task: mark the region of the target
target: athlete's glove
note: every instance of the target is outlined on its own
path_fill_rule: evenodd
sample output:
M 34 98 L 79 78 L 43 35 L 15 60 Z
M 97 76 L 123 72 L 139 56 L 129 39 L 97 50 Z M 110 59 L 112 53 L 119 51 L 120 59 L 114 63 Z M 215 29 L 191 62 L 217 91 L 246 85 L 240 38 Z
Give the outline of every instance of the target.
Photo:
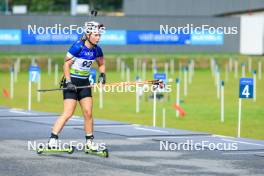
M 155 80 L 154 85 L 155 90 L 156 88 L 160 88 L 163 89 L 164 88 L 164 84 L 162 80 Z
M 76 93 L 77 90 L 76 85 L 75 85 L 71 82 L 70 81 L 66 81 L 66 88 L 71 91 L 75 91 Z
M 98 80 L 98 84 L 99 83 L 105 84 L 106 82 L 106 77 L 105 73 L 100 73 Z

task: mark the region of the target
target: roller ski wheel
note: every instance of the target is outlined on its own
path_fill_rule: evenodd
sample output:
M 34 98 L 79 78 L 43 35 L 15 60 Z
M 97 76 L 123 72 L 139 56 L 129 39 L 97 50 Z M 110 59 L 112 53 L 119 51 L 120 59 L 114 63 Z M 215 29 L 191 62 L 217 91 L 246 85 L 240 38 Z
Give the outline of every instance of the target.
M 42 146 L 40 146 L 37 150 L 37 154 L 48 153 L 65 153 L 72 154 L 74 152 L 75 148 L 76 147 L 72 146 L 68 148 L 64 149 L 52 148 L 45 148 Z
M 109 154 L 108 149 L 100 150 L 92 150 L 86 147 L 85 148 L 85 153 L 88 154 L 95 155 L 107 158 L 109 157 Z
M 42 154 L 44 150 L 43 146 L 39 146 L 41 147 L 37 148 L 37 154 Z

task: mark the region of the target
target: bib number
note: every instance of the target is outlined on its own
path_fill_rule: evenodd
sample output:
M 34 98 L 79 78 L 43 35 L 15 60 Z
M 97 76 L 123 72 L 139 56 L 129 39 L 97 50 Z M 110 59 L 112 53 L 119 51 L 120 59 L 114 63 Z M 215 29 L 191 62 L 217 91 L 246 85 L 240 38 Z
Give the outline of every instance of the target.
M 94 61 L 85 61 L 82 63 L 82 67 L 90 68 L 93 62 Z

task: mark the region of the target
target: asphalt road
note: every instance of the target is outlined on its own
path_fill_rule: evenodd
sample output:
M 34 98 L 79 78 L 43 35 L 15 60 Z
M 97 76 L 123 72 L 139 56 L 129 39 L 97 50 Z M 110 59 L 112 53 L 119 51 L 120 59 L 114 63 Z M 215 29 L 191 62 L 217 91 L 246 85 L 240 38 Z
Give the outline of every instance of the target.
M 164 176 L 171 175 L 263 175 L 264 171 L 264 141 L 236 138 L 231 138 L 203 133 L 180 130 L 157 128 L 128 124 L 118 122 L 96 119 L 95 124 L 95 136 L 96 142 L 106 144 L 110 152 L 110 158 L 105 158 L 86 154 L 81 150 L 77 150 L 72 154 L 63 153 L 45 154 L 39 155 L 31 148 L 29 144 L 37 144 L 47 142 L 50 132 L 52 124 L 57 117 L 56 114 L 41 112 L 30 112 L 14 109 L 0 108 L 0 175 L 44 175 L 108 175 L 131 175 L 135 176 L 152 175 L 160 175 Z M 237 142 L 238 146 L 237 150 L 211 150 L 205 147 L 203 150 L 192 150 L 186 151 L 182 149 L 175 150 L 175 145 L 187 140 L 191 140 L 197 142 L 204 140 L 215 143 L 224 142 Z M 82 119 L 78 118 L 72 118 L 59 136 L 63 143 L 68 143 L 73 140 L 75 144 L 81 144 L 85 142 L 84 135 L 82 128 Z M 174 147 L 167 151 L 163 150 L 166 140 L 168 145 Z

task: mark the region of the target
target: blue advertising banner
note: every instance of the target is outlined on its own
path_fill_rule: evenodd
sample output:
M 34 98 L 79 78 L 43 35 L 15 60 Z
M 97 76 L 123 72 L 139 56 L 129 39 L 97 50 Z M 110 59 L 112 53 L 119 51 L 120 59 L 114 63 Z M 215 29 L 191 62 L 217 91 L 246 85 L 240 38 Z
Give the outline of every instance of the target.
M 183 45 L 188 44 L 190 39 L 190 35 L 188 34 L 181 34 L 183 33 L 175 34 L 160 34 L 160 31 L 156 30 L 130 30 L 128 31 L 127 32 L 127 44 L 174 44 Z
M 106 30 L 106 34 L 102 34 L 101 40 L 99 44 L 104 45 L 113 45 L 142 44 L 153 44 L 186 45 L 224 45 L 224 34 L 220 33 L 211 34 L 207 31 L 197 33 L 185 34 L 181 32 L 174 34 L 160 34 L 160 31 L 156 30 Z M 51 30 L 46 33 L 34 33 L 27 30 L 5 29 L 0 29 L 0 45 L 19 45 L 23 44 L 28 45 L 41 45 L 72 44 L 80 38 L 82 34 L 79 34 L 75 31 L 70 32 L 65 30 L 64 33 L 53 34 Z
M 73 43 L 81 37 L 81 34 L 76 33 L 78 32 L 73 32 L 70 34 L 66 30 L 65 34 L 53 34 L 49 33 L 45 34 L 36 34 L 30 33 L 26 30 L 22 30 L 22 44 L 71 44 Z M 107 30 L 106 33 L 102 34 L 102 36 L 99 44 L 104 45 L 125 45 L 126 43 L 126 31 L 122 30 Z
M 222 33 L 212 33 L 212 34 L 207 31 L 203 31 L 203 32 L 196 33 L 192 33 L 191 35 L 190 42 L 191 45 L 220 45 L 224 44 L 224 34 Z
M 72 44 L 78 40 L 81 36 L 82 35 L 78 35 L 76 31 L 76 33 L 68 34 L 49 34 L 51 33 L 43 34 L 36 34 L 28 32 L 28 30 L 22 30 L 22 44 Z
M 0 45 L 20 45 L 21 43 L 21 30 L 11 29 L 0 29 Z
M 104 35 L 103 33 L 100 40 L 100 44 L 103 45 L 126 45 L 126 39 L 127 41 L 126 35 L 126 31 L 124 30 L 106 30 Z

